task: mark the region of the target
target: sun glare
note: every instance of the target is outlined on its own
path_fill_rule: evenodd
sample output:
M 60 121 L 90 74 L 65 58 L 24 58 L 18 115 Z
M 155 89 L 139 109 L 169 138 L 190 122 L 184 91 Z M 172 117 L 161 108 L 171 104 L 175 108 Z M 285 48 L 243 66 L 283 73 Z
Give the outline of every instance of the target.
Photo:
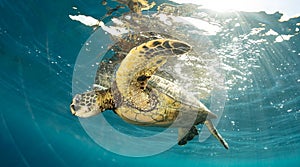
M 250 1 L 250 2 L 239 0 L 204 0 L 203 3 L 204 7 L 212 9 L 220 12 L 233 11 L 237 11 L 246 10 L 246 11 L 255 6 L 257 6 L 254 2 L 256 1 Z
M 171 0 L 179 3 L 191 3 L 201 5 L 205 8 L 211 9 L 219 12 L 238 11 L 248 11 L 252 9 L 257 8 L 259 5 L 259 1 L 255 0 L 250 1 L 236 0 L 196 0 L 198 1 L 192 0 Z

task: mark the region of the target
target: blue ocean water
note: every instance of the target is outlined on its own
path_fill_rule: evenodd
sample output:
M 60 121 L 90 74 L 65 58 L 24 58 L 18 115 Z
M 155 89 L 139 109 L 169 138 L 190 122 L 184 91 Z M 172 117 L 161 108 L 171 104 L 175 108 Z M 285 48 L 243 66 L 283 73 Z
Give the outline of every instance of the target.
M 1 94 L 0 103 L 2 109 L 0 113 L 0 162 L 1 166 L 152 166 L 156 165 L 191 166 L 283 166 L 299 164 L 300 144 L 300 47 L 299 28 L 300 18 L 294 18 L 284 22 L 279 22 L 280 13 L 268 14 L 263 12 L 251 13 L 219 14 L 207 12 L 225 25 L 228 30 L 220 32 L 211 39 L 220 50 L 220 55 L 224 62 L 226 72 L 226 83 L 229 87 L 225 109 L 218 127 L 230 145 L 230 150 L 225 150 L 211 137 L 204 142 L 200 143 L 195 140 L 183 147 L 175 146 L 160 154 L 148 157 L 135 158 L 122 156 L 108 151 L 96 144 L 84 131 L 78 119 L 70 114 L 69 105 L 72 98 L 72 75 L 77 55 L 87 38 L 93 33 L 92 29 L 70 19 L 68 14 L 79 14 L 72 7 L 77 6 L 82 13 L 99 18 L 104 15 L 105 9 L 99 1 L 65 1 L 55 2 L 47 0 L 43 1 L 30 0 L 17 2 L 1 0 L 0 5 L 1 18 L 0 23 L 0 76 Z M 276 32 L 280 35 L 264 35 L 271 30 Z M 107 2 L 114 6 L 117 2 Z M 288 41 L 286 35 L 292 35 Z M 121 13 L 127 10 L 121 8 Z

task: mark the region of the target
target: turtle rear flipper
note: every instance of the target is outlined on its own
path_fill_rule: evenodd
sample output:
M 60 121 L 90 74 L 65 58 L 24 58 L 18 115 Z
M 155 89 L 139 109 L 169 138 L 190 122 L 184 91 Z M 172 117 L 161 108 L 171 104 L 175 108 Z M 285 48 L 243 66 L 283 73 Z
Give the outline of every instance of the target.
M 184 145 L 189 141 L 193 139 L 194 137 L 198 135 L 198 131 L 196 127 L 197 126 L 193 126 L 190 128 L 178 128 L 178 145 Z
M 229 149 L 228 143 L 224 140 L 224 139 L 219 133 L 211 121 L 212 120 L 207 119 L 204 123 L 207 127 L 208 129 L 211 133 L 212 134 L 213 134 L 215 138 L 217 138 L 222 145 L 227 149 Z

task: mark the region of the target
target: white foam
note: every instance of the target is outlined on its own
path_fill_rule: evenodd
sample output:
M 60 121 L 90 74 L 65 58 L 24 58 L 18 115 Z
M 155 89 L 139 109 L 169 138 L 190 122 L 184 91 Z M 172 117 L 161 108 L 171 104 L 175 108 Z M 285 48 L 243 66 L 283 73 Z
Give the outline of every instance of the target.
M 73 20 L 78 21 L 87 26 L 101 26 L 103 23 L 104 25 L 104 23 L 90 16 L 80 15 L 69 15 L 69 17 Z

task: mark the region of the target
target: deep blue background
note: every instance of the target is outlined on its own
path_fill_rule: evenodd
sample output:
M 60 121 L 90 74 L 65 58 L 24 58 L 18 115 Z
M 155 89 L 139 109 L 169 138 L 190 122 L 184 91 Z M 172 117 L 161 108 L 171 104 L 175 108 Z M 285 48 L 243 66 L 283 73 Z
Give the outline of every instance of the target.
M 254 64 L 260 68 L 247 68 L 246 72 L 252 73 L 246 76 L 248 82 L 233 85 L 228 92 L 228 100 L 219 126 L 232 148 L 227 151 L 218 146 L 213 138 L 203 143 L 192 142 L 185 147 L 174 146 L 171 150 L 155 156 L 142 158 L 129 158 L 114 154 L 105 150 L 93 142 L 82 128 L 78 120 L 70 114 L 68 106 L 72 97 L 71 92 L 72 73 L 76 57 L 86 39 L 93 33 L 92 29 L 69 19 L 68 14 L 78 14 L 77 10 L 72 9 L 73 6 L 79 7 L 81 13 L 98 18 L 103 16 L 105 9 L 99 1 L 52 1 L 48 0 L 40 1 L 36 0 L 16 1 L 0 0 L 0 54 L 1 58 L 0 65 L 1 96 L 0 101 L 1 106 L 0 119 L 0 166 L 137 166 L 170 165 L 179 166 L 186 165 L 195 166 L 199 165 L 222 166 L 278 166 L 299 164 L 300 146 L 300 73 L 299 38 L 295 29 L 300 19 L 296 18 L 284 23 L 279 23 L 280 14 L 267 15 L 263 12 L 257 13 L 240 13 L 239 17 L 244 21 L 245 25 L 230 35 L 237 35 L 247 33 L 262 23 L 266 24 L 266 31 L 271 28 L 281 34 L 293 34 L 297 35 L 288 41 L 259 45 L 255 43 L 244 43 L 245 50 L 257 49 L 261 52 Z M 211 39 L 216 43 L 216 47 L 220 47 L 225 43 L 230 43 L 229 37 L 225 37 L 220 34 Z M 226 59 L 228 66 L 239 68 L 241 62 L 237 59 Z M 253 56 L 253 52 L 245 52 L 243 60 L 250 60 Z M 235 72 L 228 72 L 228 81 Z M 245 85 L 249 89 L 245 91 L 240 91 Z M 219 16 L 218 19 L 231 16 Z M 229 29 L 235 25 L 227 25 Z M 116 2 L 110 2 L 113 7 Z

